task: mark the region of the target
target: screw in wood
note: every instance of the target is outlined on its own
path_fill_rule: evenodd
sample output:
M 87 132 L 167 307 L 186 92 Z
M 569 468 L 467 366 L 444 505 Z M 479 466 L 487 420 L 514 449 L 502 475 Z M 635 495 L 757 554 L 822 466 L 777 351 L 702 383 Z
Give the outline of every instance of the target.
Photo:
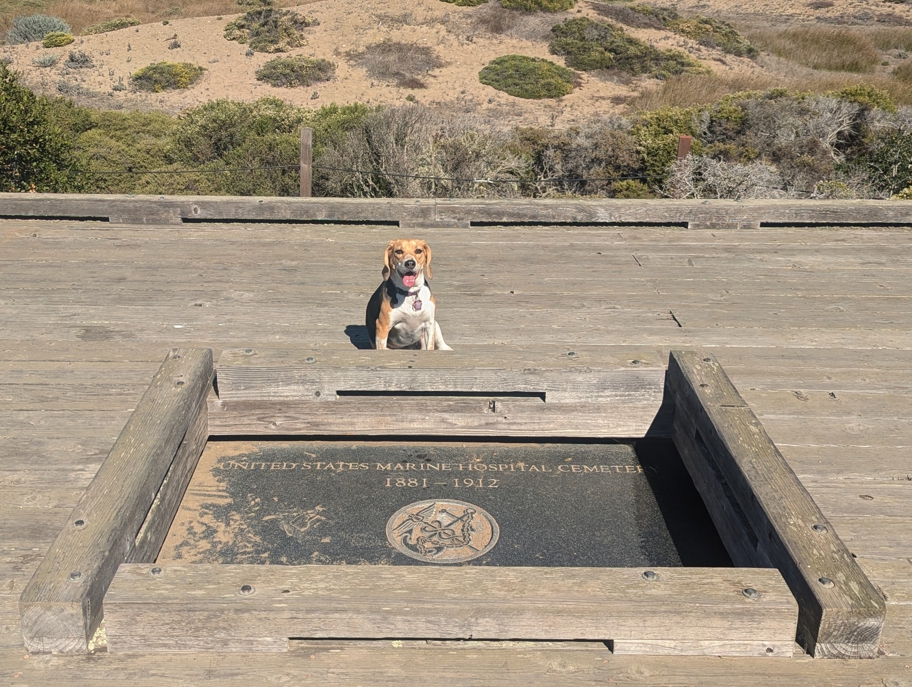
M 703 362 L 711 362 L 711 358 L 702 358 Z
M 176 386 L 182 386 L 186 383 L 182 380 L 177 380 L 176 382 Z
M 658 575 L 654 571 L 648 570 L 642 573 L 642 578 L 648 581 L 653 581 L 657 579 Z
M 709 385 L 705 383 L 702 383 L 698 386 L 701 388 L 708 388 L 709 386 Z
M 309 356 L 305 358 L 304 362 L 307 363 L 312 363 L 316 362 L 316 359 L 313 357 Z
M 153 576 L 157 576 L 161 574 L 163 570 L 159 567 L 154 567 L 150 569 L 149 574 Z
M 820 524 L 816 524 L 812 526 L 812 530 L 816 532 L 823 533 L 828 531 L 828 528 L 825 526 Z
M 78 519 L 73 522 L 73 524 L 74 528 L 79 529 L 83 529 L 86 525 L 86 521 L 82 519 Z
M 72 582 L 76 582 L 82 579 L 83 575 L 80 571 L 73 571 L 68 575 L 68 580 Z
M 746 598 L 754 600 L 759 598 L 760 594 L 756 589 L 752 588 L 745 588 L 742 592 Z
M 836 585 L 832 579 L 826 577 L 822 577 L 817 580 L 821 585 L 827 588 L 832 588 Z
M 774 653 L 774 649 L 772 647 L 768 647 L 765 649 L 765 653 L 769 655 L 771 655 Z
M 642 363 L 644 362 L 638 359 L 635 359 L 631 361 L 631 365 L 635 365 L 636 366 L 644 364 Z
M 238 592 L 241 595 L 249 595 L 253 594 L 255 590 L 253 586 L 246 584 L 241 586 Z
M 577 356 L 577 353 L 573 351 L 569 351 L 567 354 L 567 356 L 572 358 Z

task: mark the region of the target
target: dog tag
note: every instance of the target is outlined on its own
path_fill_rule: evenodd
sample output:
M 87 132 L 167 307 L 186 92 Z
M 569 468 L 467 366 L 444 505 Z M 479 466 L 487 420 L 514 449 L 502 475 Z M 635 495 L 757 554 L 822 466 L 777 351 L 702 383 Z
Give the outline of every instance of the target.
M 418 311 L 422 309 L 422 302 L 421 300 L 416 298 L 413 303 L 413 310 Z

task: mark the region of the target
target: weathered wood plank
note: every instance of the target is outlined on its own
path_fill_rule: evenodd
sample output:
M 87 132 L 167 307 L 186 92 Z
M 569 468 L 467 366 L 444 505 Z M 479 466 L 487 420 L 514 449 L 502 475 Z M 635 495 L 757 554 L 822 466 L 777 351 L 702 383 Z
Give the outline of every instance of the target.
M 198 406 L 190 410 L 191 422 L 162 483 L 135 538 L 135 545 L 126 560 L 132 563 L 153 562 L 160 550 L 208 439 L 208 412 L 206 399 L 201 397 Z
M 714 469 L 723 475 L 758 542 L 757 546 L 779 568 L 799 602 L 799 640 L 817 657 L 875 657 L 885 614 L 884 600 L 860 570 L 836 532 L 807 493 L 715 359 L 708 353 L 675 351 L 670 357 L 668 383 L 676 408 L 686 412 L 685 423 L 690 437 L 703 456 L 704 470 Z M 713 499 L 714 494 L 706 493 L 703 500 Z
M 174 349 L 163 363 L 95 478 L 20 597 L 22 631 L 27 649 L 36 652 L 85 653 L 89 640 L 100 622 L 102 599 L 118 565 L 126 559 L 135 545 L 135 538 L 187 431 L 194 422 L 191 411 L 201 408 L 209 389 L 213 374 L 211 350 L 206 349 Z
M 904 204 L 887 201 L 825 201 L 625 200 L 611 199 L 589 200 L 458 200 L 282 198 L 246 198 L 214 197 L 17 194 L 0 193 L 0 205 L 3 215 L 13 217 L 108 217 L 112 222 L 169 224 L 178 218 L 196 221 L 231 219 L 312 221 L 317 220 L 355 221 L 365 224 L 387 221 L 403 222 L 410 227 L 467 226 L 471 222 L 529 222 L 544 225 L 564 223 L 622 224 L 626 223 L 691 224 L 696 228 L 742 229 L 759 226 L 760 222 L 851 225 L 870 224 L 909 225 L 912 219 Z
M 387 369 L 351 370 L 342 368 L 332 369 L 305 365 L 281 368 L 218 365 L 218 387 L 220 400 L 235 401 L 257 399 L 287 399 L 331 401 L 344 393 L 354 396 L 376 392 L 409 394 L 414 392 L 447 394 L 478 393 L 493 397 L 523 394 L 538 394 L 547 403 L 588 402 L 662 402 L 665 370 L 564 370 L 560 371 L 473 369 L 466 369 L 456 363 L 444 366 L 446 356 L 441 356 L 440 368 L 433 369 Z
M 209 413 L 209 432 L 211 436 L 256 435 L 423 436 L 481 436 L 574 437 L 611 438 L 670 437 L 671 405 L 662 406 L 661 400 L 601 402 L 597 403 L 542 403 L 538 399 L 482 398 L 452 399 L 404 397 L 349 399 L 330 402 L 288 400 L 266 401 L 251 400 L 229 401 L 211 398 Z
M 289 637 L 369 638 L 373 637 L 459 639 L 563 639 L 764 642 L 778 648 L 792 641 L 796 614 L 795 602 L 776 570 L 660 568 L 655 580 L 645 580 L 640 569 L 538 568 L 335 566 L 264 566 L 162 565 L 128 565 L 120 567 L 105 600 L 109 651 L 154 650 L 284 651 Z M 749 587 L 759 592 L 755 599 L 742 592 Z M 434 594 L 415 594 L 413 590 L 434 588 Z

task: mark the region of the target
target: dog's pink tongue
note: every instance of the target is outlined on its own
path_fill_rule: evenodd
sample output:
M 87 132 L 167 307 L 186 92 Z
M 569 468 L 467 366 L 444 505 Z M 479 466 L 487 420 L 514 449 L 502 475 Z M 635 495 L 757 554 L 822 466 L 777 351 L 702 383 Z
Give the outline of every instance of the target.
M 417 275 L 404 275 L 402 278 L 404 286 L 410 288 L 414 286 L 416 282 Z

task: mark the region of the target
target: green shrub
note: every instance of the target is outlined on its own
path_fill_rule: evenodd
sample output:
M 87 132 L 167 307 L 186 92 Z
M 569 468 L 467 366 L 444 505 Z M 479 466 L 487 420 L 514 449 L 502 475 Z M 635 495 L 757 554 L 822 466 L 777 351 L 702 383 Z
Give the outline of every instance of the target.
M 307 18 L 290 11 L 267 6 L 254 9 L 226 25 L 223 36 L 227 39 L 248 45 L 253 51 L 268 53 L 286 52 L 290 49 L 306 44 L 301 32 L 305 28 L 318 24 L 317 20 Z
M 501 4 L 504 8 L 532 12 L 538 11 L 557 12 L 566 11 L 571 9 L 576 5 L 576 0 L 500 0 Z
M 610 188 L 612 197 L 624 199 L 640 199 L 657 198 L 656 194 L 646 184 L 641 181 L 635 180 L 622 180 L 613 183 Z
M 140 25 L 140 21 L 134 18 L 118 18 L 96 24 L 89 27 L 82 31 L 83 35 L 88 35 L 104 33 Z
M 277 87 L 285 87 L 308 86 L 318 82 L 330 80 L 334 75 L 335 65 L 327 60 L 297 56 L 299 57 L 276 58 L 268 62 L 255 72 L 256 79 Z
M 42 43 L 43 47 L 47 48 L 62 47 L 70 44 L 74 42 L 74 38 L 71 34 L 62 32 L 50 32 L 43 38 Z
M 479 82 L 516 97 L 531 99 L 556 98 L 569 94 L 573 90 L 576 80 L 575 73 L 548 60 L 518 55 L 506 55 L 493 60 L 479 72 Z
M 702 154 L 702 143 L 698 136 L 700 132 L 697 122 L 699 110 L 694 108 L 683 108 L 665 107 L 655 111 L 640 113 L 637 117 L 636 121 L 630 132 L 636 140 L 646 173 L 647 181 L 651 187 L 658 188 L 664 183 L 671 165 L 676 159 L 680 134 L 692 136 L 692 154 L 697 155 Z
M 42 40 L 47 34 L 52 32 L 71 33 L 71 26 L 61 19 L 52 16 L 41 14 L 26 16 L 20 16 L 15 18 L 12 23 L 12 27 L 7 34 L 7 41 L 12 45 L 38 41 Z
M 685 73 L 700 73 L 708 70 L 683 52 L 657 49 L 646 43 L 630 36 L 622 28 L 581 17 L 577 17 L 551 27 L 555 38 L 548 44 L 552 54 L 565 56 L 567 63 L 570 67 L 584 71 L 603 69 L 615 69 L 635 75 L 647 74 L 657 78 L 666 78 L 671 75 Z
M 706 47 L 719 49 L 728 54 L 752 58 L 758 56 L 759 51 L 729 24 L 722 21 L 698 15 L 691 18 L 681 18 L 670 21 L 665 24 L 666 28 L 674 32 L 687 37 Z
M 49 113 L 48 102 L 35 96 L 32 92 L 18 84 L 17 78 L 4 63 L 0 63 L 0 191 L 7 192 L 27 191 L 56 192 L 75 190 L 76 176 L 70 176 L 67 172 L 78 172 L 78 165 L 69 140 L 54 123 Z
M 890 94 L 883 90 L 867 84 L 862 84 L 848 87 L 828 93 L 825 95 L 858 104 L 867 109 L 879 109 L 891 113 L 897 113 L 897 107 Z
M 160 92 L 164 90 L 183 89 L 187 88 L 199 80 L 205 71 L 203 67 L 189 63 L 179 63 L 159 62 L 147 66 L 137 71 L 130 77 L 132 85 L 138 90 L 145 91 Z
M 854 161 L 845 163 L 842 168 L 849 170 L 853 168 L 862 171 L 872 188 L 883 194 L 889 195 L 898 194 L 908 187 L 912 185 L 912 135 L 897 129 L 890 129 L 872 134 L 867 150 Z

